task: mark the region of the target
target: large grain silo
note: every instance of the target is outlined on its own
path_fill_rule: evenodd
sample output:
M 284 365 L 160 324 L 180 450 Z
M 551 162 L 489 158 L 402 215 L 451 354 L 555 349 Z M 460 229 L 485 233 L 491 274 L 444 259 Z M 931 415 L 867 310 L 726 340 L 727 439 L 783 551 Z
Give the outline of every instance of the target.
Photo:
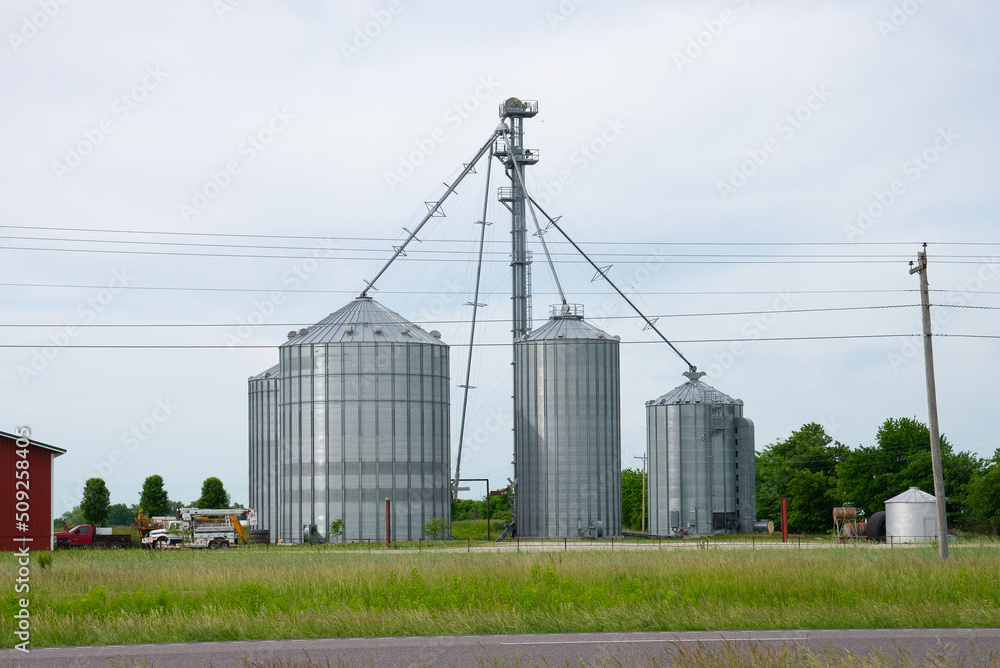
M 906 491 L 885 501 L 885 524 L 886 538 L 894 543 L 908 543 L 927 542 L 937 539 L 938 532 L 936 497 L 921 490 L 917 487 L 911 487 Z
M 391 527 L 393 540 L 417 540 L 432 517 L 450 520 L 449 451 L 449 350 L 436 332 L 429 333 L 369 298 L 358 298 L 310 328 L 300 331 L 280 347 L 282 449 L 279 536 L 286 541 L 302 541 L 303 530 L 313 524 L 325 536 L 332 520 L 342 519 L 344 541 L 385 539 L 385 499 L 391 499 Z
M 690 371 L 683 374 L 690 380 L 655 400 L 647 402 L 648 496 L 651 534 L 666 535 L 681 531 L 697 534 L 744 531 L 752 531 L 756 513 L 753 422 L 743 417 L 743 401 L 732 398 L 702 382 L 703 372 Z
M 515 443 L 517 510 L 517 532 L 521 536 L 574 537 L 599 526 L 605 535 L 621 535 L 620 418 L 619 341 L 584 321 L 582 306 L 555 306 L 550 321 L 515 342 Z
M 280 435 L 279 416 L 279 365 L 248 379 L 249 422 L 249 507 L 257 511 L 257 529 L 270 531 L 273 538 L 275 529 L 274 523 L 277 512 L 278 464 Z

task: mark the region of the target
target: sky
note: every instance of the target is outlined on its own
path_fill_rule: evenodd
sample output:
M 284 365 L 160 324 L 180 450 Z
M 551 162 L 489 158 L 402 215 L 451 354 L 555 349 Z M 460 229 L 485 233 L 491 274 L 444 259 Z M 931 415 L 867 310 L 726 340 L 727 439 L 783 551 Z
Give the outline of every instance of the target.
M 917 279 L 908 269 L 924 241 L 928 250 L 935 352 L 941 430 L 955 448 L 989 458 L 1000 443 L 993 418 L 1000 349 L 996 336 L 1000 305 L 998 209 L 1000 6 L 987 0 L 606 2 L 575 0 L 508 3 L 188 0 L 84 3 L 67 0 L 6 0 L 0 7 L 0 154 L 1 319 L 2 431 L 28 425 L 34 438 L 68 450 L 56 463 L 54 513 L 78 504 L 86 478 L 104 477 L 114 503 L 136 503 L 143 479 L 160 473 L 172 499 L 194 501 L 206 476 L 219 476 L 237 502 L 247 499 L 247 378 L 272 366 L 288 330 L 311 325 L 352 300 L 406 234 L 498 126 L 498 104 L 510 96 L 538 101 L 539 114 L 526 122 L 526 146 L 540 150 L 540 162 L 528 168 L 527 188 L 642 309 L 717 389 L 743 400 L 760 450 L 811 421 L 851 448 L 872 444 L 879 425 L 891 416 L 928 420 Z M 509 215 L 495 199 L 501 175 L 477 169 L 377 284 L 376 300 L 451 343 L 452 435 L 457 440 L 479 226 L 487 191 L 487 243 L 478 341 L 475 351 L 463 477 L 488 477 L 495 489 L 511 474 Z M 551 229 L 547 234 L 569 302 L 583 304 L 588 321 L 621 338 L 622 466 L 637 466 L 646 446 L 644 404 L 685 381 L 685 366 Z M 534 327 L 558 299 L 536 236 L 531 238 Z

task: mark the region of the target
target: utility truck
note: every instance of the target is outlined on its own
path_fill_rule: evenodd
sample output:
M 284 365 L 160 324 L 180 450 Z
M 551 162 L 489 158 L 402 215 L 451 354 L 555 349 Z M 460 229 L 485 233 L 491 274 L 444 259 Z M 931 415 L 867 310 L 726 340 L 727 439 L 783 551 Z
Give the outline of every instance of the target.
M 246 543 L 249 539 L 248 527 L 256 526 L 257 516 L 254 510 L 245 508 L 229 509 L 213 509 L 181 508 L 177 512 L 178 525 L 167 531 L 166 543 L 158 544 L 162 547 L 178 546 L 192 548 L 206 548 L 215 549 L 226 548 L 237 543 L 240 538 Z M 177 535 L 182 539 L 178 541 L 172 540 Z M 162 533 L 156 540 L 166 537 Z
M 156 528 L 151 529 L 141 540 L 143 548 L 150 548 L 163 549 L 180 546 L 187 536 L 190 523 L 173 517 L 153 518 Z

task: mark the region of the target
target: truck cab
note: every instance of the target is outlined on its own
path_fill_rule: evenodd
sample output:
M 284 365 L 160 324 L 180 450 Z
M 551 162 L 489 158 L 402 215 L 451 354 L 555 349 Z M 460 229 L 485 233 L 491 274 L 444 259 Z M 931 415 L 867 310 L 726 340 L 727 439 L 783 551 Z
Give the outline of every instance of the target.
M 184 542 L 185 537 L 188 533 L 189 527 L 189 523 L 181 520 L 169 520 L 160 528 L 152 530 L 147 536 L 143 537 L 142 541 L 143 547 L 150 548 L 163 549 L 180 545 Z
M 91 525 L 78 525 L 67 531 L 55 533 L 55 540 L 57 545 L 61 547 L 70 547 L 93 544 L 93 531 L 94 527 Z

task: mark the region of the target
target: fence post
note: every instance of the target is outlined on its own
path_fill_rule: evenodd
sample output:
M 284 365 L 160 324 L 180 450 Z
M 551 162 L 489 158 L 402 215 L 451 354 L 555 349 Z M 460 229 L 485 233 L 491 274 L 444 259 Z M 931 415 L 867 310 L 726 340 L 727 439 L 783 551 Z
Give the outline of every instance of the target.
M 567 543 L 567 537 L 564 537 L 564 552 L 568 550 Z

